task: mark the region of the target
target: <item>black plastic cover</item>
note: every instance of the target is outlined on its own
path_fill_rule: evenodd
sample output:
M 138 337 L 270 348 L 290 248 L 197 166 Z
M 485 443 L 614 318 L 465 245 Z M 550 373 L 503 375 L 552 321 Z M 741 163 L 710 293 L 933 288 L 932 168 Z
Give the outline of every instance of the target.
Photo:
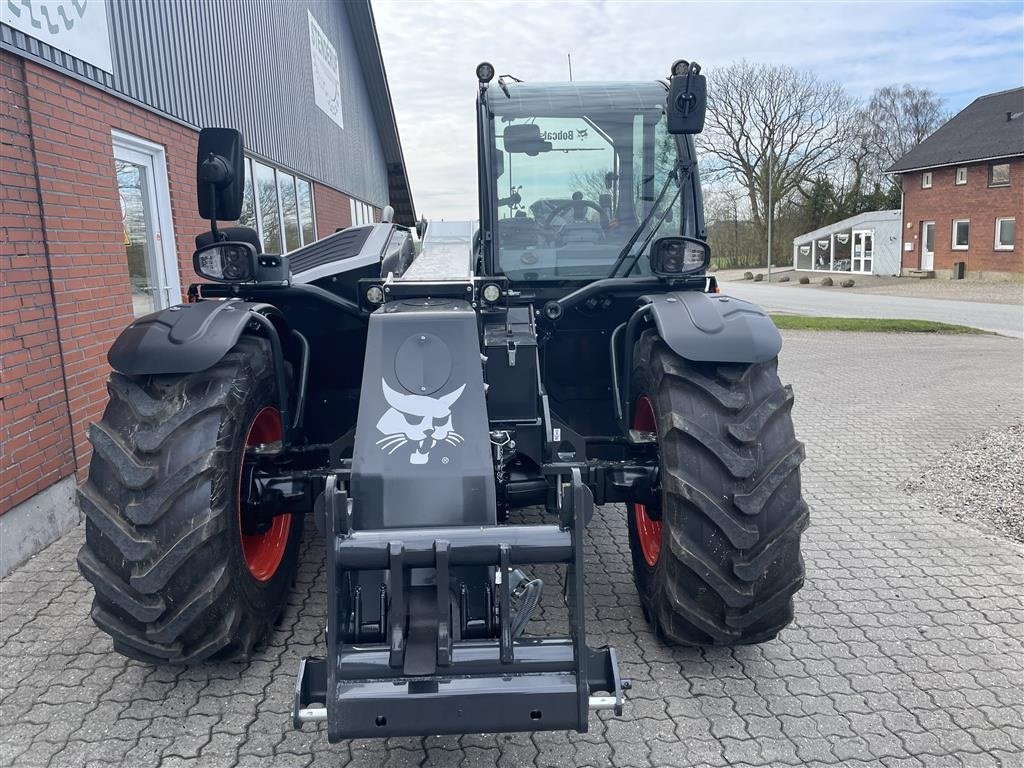
M 322 265 L 351 258 L 358 255 L 373 229 L 373 226 L 359 226 L 345 229 L 290 252 L 289 256 L 292 272 L 298 274 Z
M 249 319 L 249 310 L 262 305 L 249 302 L 228 300 L 224 301 L 205 301 L 172 307 L 140 318 L 127 327 L 115 341 L 108 353 L 108 361 L 113 369 L 125 375 L 146 375 L 199 372 L 216 364 L 237 342 Z
M 776 357 L 781 349 L 781 336 L 768 315 L 757 305 L 732 297 L 689 291 L 682 291 L 649 297 L 651 312 L 660 336 L 680 357 L 697 362 L 756 363 L 765 362 Z
M 484 328 L 484 337 L 488 389 L 487 398 L 488 413 L 491 421 L 535 421 L 538 417 L 538 367 L 537 340 L 529 308 L 510 308 L 505 322 L 487 323 Z
M 370 316 L 352 469 L 353 527 L 357 530 L 447 525 L 483 525 L 495 523 L 495 487 L 483 386 L 481 355 L 476 314 L 466 301 L 438 299 L 413 299 L 389 302 Z

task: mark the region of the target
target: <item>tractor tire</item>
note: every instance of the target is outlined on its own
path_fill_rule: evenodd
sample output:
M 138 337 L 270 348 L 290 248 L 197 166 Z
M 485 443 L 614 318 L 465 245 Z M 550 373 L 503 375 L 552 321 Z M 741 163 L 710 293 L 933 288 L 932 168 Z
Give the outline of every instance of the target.
M 635 581 L 645 615 L 663 639 L 686 646 L 724 646 L 757 643 L 773 639 L 793 619 L 793 596 L 805 580 L 799 540 L 809 521 L 808 507 L 802 499 L 799 468 L 804 456 L 803 445 L 795 438 L 791 415 L 792 389 L 779 383 L 776 360 L 758 364 L 692 363 L 675 354 L 653 330 L 646 331 L 636 343 L 631 391 L 635 402 L 634 429 L 655 433 L 659 444 L 661 510 L 628 504 L 628 527 Z
M 247 659 L 281 614 L 294 578 L 303 524 L 301 515 L 280 515 L 264 534 L 242 535 L 240 496 L 244 445 L 280 441 L 281 424 L 269 343 L 245 335 L 215 367 L 193 374 L 130 377 L 113 373 L 108 382 L 110 399 L 101 421 L 89 427 L 93 451 L 87 479 L 79 489 L 78 500 L 86 518 L 86 541 L 77 558 L 80 570 L 96 589 L 91 615 L 97 626 L 112 638 L 115 651 L 142 662 L 185 664 L 204 660 Z

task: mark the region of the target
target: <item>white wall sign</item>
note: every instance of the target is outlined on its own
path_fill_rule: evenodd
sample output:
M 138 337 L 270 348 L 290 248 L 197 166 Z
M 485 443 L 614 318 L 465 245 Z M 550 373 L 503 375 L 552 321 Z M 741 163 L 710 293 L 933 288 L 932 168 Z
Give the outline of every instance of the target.
M 336 123 L 339 127 L 343 129 L 339 60 L 337 51 L 316 21 L 311 12 L 307 10 L 308 17 L 313 79 L 314 96 L 316 105 Z
M 105 0 L 0 0 L 0 21 L 38 40 L 107 72 L 113 71 Z

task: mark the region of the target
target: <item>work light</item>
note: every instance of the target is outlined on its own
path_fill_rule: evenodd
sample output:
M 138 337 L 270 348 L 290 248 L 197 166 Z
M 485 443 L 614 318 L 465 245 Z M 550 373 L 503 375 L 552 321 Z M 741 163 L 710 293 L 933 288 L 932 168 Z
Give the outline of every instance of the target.
M 476 69 L 476 76 L 481 83 L 488 83 L 493 79 L 495 72 L 493 65 L 488 62 L 481 62 Z
M 492 304 L 497 302 L 501 296 L 501 289 L 497 284 L 489 283 L 482 288 L 482 296 L 486 302 Z

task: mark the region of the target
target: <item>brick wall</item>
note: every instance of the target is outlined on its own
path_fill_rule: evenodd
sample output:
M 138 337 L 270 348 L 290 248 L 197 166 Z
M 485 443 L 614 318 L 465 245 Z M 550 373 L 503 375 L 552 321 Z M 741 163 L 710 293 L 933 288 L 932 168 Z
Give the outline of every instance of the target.
M 31 114 L 35 154 L 52 280 L 77 467 L 81 478 L 88 463 L 87 426 L 100 417 L 107 398 L 105 382 L 109 372 L 105 354 L 118 333 L 133 319 L 112 145 L 112 128 L 161 144 L 166 152 L 173 223 L 175 241 L 183 279 L 190 270 L 194 236 L 206 227 L 195 211 L 194 164 L 197 136 L 196 132 L 28 60 L 24 65 L 27 105 Z
M 337 229 L 351 226 L 351 199 L 345 194 L 330 187 L 314 182 L 313 186 L 315 215 L 316 220 L 317 238 L 322 238 L 334 233 Z
M 89 462 L 88 424 L 101 416 L 107 397 L 105 382 L 109 374 L 105 353 L 133 316 L 112 145 L 113 129 L 159 144 L 165 149 L 173 227 L 174 240 L 183 290 L 196 279 L 191 267 L 195 236 L 209 227 L 197 214 L 194 173 L 198 132 L 36 63 L 0 51 L 3 193 L 0 226 L 0 290 L 2 375 L 0 387 L 0 514 L 75 470 L 82 479 Z M 314 193 L 319 237 L 351 224 L 349 197 L 316 182 Z
M 965 261 L 968 276 L 979 277 L 987 275 L 1024 274 L 1024 157 L 1010 162 L 1010 186 L 989 188 L 988 183 L 988 163 L 967 164 L 967 184 L 955 185 L 956 166 L 932 169 L 932 188 L 922 189 L 922 172 L 907 173 L 903 177 L 903 244 L 911 243 L 911 250 L 902 252 L 903 270 L 920 268 L 922 227 L 924 222 L 935 221 L 934 250 L 934 270 L 940 273 L 948 273 L 955 261 Z M 1014 250 L 995 250 L 995 219 L 1005 217 L 1016 217 L 1016 226 Z M 952 246 L 952 222 L 956 219 L 970 219 L 969 249 L 955 251 Z
M 0 173 L 4 190 L 0 198 L 0 514 L 75 471 L 70 426 L 61 366 L 56 314 L 50 287 L 42 219 L 32 153 L 31 129 L 21 60 L 5 54 L 0 55 L 0 101 L 5 106 L 0 115 Z

